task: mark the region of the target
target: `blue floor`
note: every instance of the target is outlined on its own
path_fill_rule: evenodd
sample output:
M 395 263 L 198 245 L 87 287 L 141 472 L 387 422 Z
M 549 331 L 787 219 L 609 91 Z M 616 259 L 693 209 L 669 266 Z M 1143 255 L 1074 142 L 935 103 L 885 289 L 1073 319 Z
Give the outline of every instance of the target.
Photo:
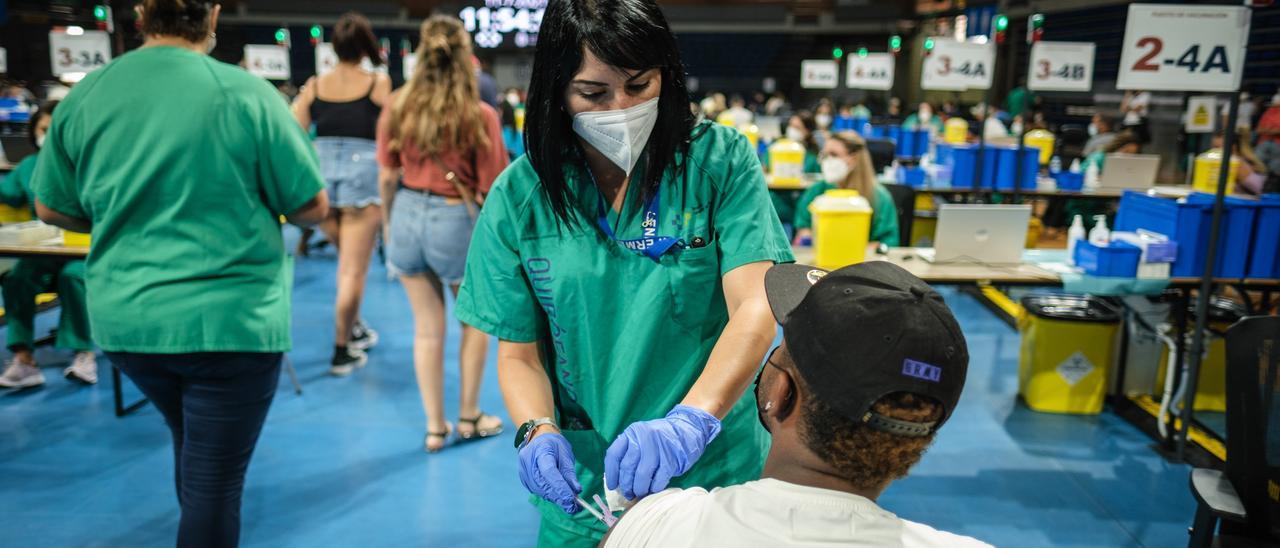
M 411 366 L 411 316 L 400 287 L 388 281 L 380 265 L 371 274 L 364 315 L 383 337 L 368 366 L 345 380 L 326 375 L 330 347 L 334 259 L 330 253 L 298 261 L 294 316 L 295 350 L 292 355 L 306 392 L 297 397 L 283 378 L 248 477 L 243 512 L 243 546 L 533 546 L 538 519 L 517 479 L 514 455 L 507 436 L 427 455 L 421 451 L 424 422 Z M 1116 416 L 1076 417 L 1037 414 L 1015 402 L 1018 336 L 969 297 L 948 290 L 946 295 L 968 337 L 972 359 L 968 385 L 959 409 L 913 474 L 890 488 L 880 503 L 898 515 L 1002 546 L 1183 546 L 1193 509 L 1186 466 L 1167 464 L 1149 449 L 1150 439 Z M 178 522 L 168 432 L 151 406 L 121 420 L 113 417 L 107 367 L 98 386 L 76 387 L 59 376 L 68 355 L 46 349 L 39 354 L 48 382 L 43 388 L 0 395 L 0 546 L 82 547 L 171 546 Z M 481 405 L 505 416 L 492 367 L 486 373 Z M 456 419 L 457 366 L 447 365 L 448 408 Z M 456 364 L 457 332 L 450 333 L 446 364 Z M 51 326 L 57 318 L 41 317 L 41 327 Z

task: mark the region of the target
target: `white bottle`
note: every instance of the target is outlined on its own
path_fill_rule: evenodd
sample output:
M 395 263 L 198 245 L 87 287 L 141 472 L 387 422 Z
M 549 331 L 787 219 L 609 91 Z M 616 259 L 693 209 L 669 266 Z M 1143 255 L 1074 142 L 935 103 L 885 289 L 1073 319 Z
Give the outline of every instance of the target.
M 1074 253 L 1077 242 L 1085 239 L 1086 233 L 1081 215 L 1075 215 L 1067 234 L 1067 263 L 1071 265 L 1075 265 Z
M 1097 215 L 1094 217 L 1096 222 L 1094 227 L 1089 231 L 1088 240 L 1093 245 L 1101 247 L 1107 246 L 1110 240 L 1110 232 L 1106 224 L 1106 215 Z
M 1097 163 L 1090 163 L 1090 164 L 1085 173 L 1084 182 L 1086 188 L 1095 189 L 1099 186 L 1100 182 L 1099 183 L 1100 172 Z
M 1055 155 L 1051 158 L 1050 167 L 1050 174 L 1056 174 L 1062 171 L 1062 165 L 1060 156 Z
M 1081 165 L 1079 158 L 1075 158 L 1070 166 L 1069 171 L 1072 173 L 1080 173 L 1081 171 L 1080 165 Z

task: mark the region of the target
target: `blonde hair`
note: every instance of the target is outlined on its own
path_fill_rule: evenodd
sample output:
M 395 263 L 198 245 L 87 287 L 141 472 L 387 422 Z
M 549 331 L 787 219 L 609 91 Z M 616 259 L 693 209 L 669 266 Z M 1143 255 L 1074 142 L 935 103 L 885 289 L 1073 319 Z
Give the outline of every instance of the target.
M 458 19 L 438 14 L 424 21 L 420 33 L 420 44 L 415 53 L 417 64 L 414 72 L 393 103 L 390 149 L 397 154 L 407 146 L 417 147 L 427 154 L 435 154 L 446 150 L 471 151 L 490 146 L 481 109 L 470 37 Z
M 830 138 L 842 144 L 856 159 L 856 164 L 843 181 L 827 181 L 842 189 L 853 189 L 866 199 L 873 208 L 876 206 L 876 189 L 877 181 L 873 163 L 865 140 L 855 132 L 848 131 L 831 134 Z

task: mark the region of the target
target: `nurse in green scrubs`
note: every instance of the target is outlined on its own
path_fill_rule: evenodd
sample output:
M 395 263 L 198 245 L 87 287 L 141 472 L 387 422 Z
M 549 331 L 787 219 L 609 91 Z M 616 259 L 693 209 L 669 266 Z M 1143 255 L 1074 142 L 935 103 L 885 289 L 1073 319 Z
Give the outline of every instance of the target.
M 64 377 L 86 384 L 97 383 L 97 365 L 90 334 L 85 292 L 84 261 L 47 258 L 25 258 L 18 261 L 1 281 L 8 331 L 7 346 L 14 354 L 0 378 L 0 388 L 26 388 L 44 384 L 44 377 L 33 357 L 34 323 L 37 310 L 36 299 L 40 293 L 57 292 L 60 302 L 60 319 L 56 335 L 56 347 L 76 352 L 72 364 L 63 371 Z M 19 208 L 26 207 L 35 213 L 31 181 L 39 156 L 38 152 L 23 159 L 9 175 L 0 182 L 0 203 Z M 58 101 L 48 101 L 31 116 L 30 133 L 37 151 L 42 145 Z
M 803 145 L 805 149 L 803 172 L 807 174 L 821 173 L 818 159 L 820 148 L 816 138 L 818 126 L 812 114 L 806 110 L 802 110 L 791 116 L 785 129 L 786 138 Z M 769 195 L 782 223 L 787 224 L 793 224 L 795 216 L 797 201 L 804 192 L 800 190 L 772 190 Z M 764 163 L 767 172 L 770 167 L 770 161 L 769 154 L 765 153 Z
M 578 506 L 574 496 L 604 495 L 606 482 L 632 500 L 671 486 L 715 487 L 745 482 L 760 474 L 768 442 L 756 419 L 755 399 L 747 390 L 775 334 L 762 282 L 769 265 L 793 260 L 790 249 L 768 198 L 759 162 L 745 137 L 732 128 L 693 121 L 676 42 L 654 0 L 561 0 L 551 2 L 543 19 L 530 90 L 526 135 L 529 150 L 500 176 L 487 198 L 472 241 L 456 313 L 461 321 L 499 338 L 498 373 L 508 411 L 516 425 L 520 477 L 542 515 L 540 546 L 595 546 L 607 529 Z
M 871 158 L 864 139 L 854 132 L 841 132 L 830 136 L 824 146 L 822 164 L 823 179 L 806 189 L 797 204 L 795 219 L 795 241 L 799 242 L 812 237 L 812 213 L 809 208 L 818 197 L 829 190 L 837 188 L 855 190 L 869 202 L 873 211 L 869 237 L 869 241 L 883 243 L 889 246 L 899 246 L 900 235 L 897 210 L 889 190 L 877 182 Z

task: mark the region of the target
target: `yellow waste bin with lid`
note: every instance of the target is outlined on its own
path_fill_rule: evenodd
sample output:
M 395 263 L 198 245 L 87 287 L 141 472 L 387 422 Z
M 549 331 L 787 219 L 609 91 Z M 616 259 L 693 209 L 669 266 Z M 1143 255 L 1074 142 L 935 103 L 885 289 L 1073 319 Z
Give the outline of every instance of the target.
M 1052 132 L 1042 129 L 1035 129 L 1027 132 L 1022 140 L 1027 147 L 1036 147 L 1040 150 L 1039 161 L 1040 165 L 1046 165 L 1050 163 L 1054 152 L 1056 138 Z
M 1210 304 L 1205 342 L 1206 350 L 1202 357 L 1199 373 L 1194 407 L 1196 411 L 1226 412 L 1226 351 L 1225 332 L 1236 322 L 1247 315 L 1246 309 L 1240 304 L 1225 298 L 1213 297 Z M 1167 344 L 1161 354 L 1152 396 L 1159 400 L 1163 392 L 1169 367 L 1169 353 Z M 1187 311 L 1187 318 L 1195 318 L 1197 302 L 1193 300 Z M 1188 341 L 1187 348 L 1189 353 L 1190 344 Z M 1193 326 L 1188 332 L 1195 331 Z
M 948 119 L 945 124 L 943 139 L 945 143 L 952 144 L 963 144 L 967 141 L 969 129 L 969 123 L 962 118 L 955 116 Z
M 1019 393 L 1031 409 L 1042 412 L 1074 414 L 1097 414 L 1102 411 L 1109 377 L 1109 370 L 1113 363 L 1120 326 L 1120 315 L 1114 308 L 1095 298 L 1071 295 L 1030 295 L 1021 300 L 1025 312 L 1018 322 L 1021 335 L 1021 353 L 1019 365 Z
M 773 185 L 784 186 L 791 186 L 802 189 L 804 170 L 805 148 L 802 144 L 783 137 L 774 142 L 769 148 L 770 173 Z
M 869 236 L 873 210 L 868 201 L 853 189 L 833 189 L 827 191 L 812 202 L 809 207 L 812 214 L 816 266 L 830 270 L 862 262 L 865 258 L 866 249 L 869 243 Z
M 1219 179 L 1222 160 L 1222 149 L 1210 149 L 1196 156 L 1193 169 L 1193 189 L 1208 193 L 1216 193 Z M 1239 158 L 1234 156 L 1231 158 L 1227 180 L 1226 194 L 1233 194 L 1239 167 Z

